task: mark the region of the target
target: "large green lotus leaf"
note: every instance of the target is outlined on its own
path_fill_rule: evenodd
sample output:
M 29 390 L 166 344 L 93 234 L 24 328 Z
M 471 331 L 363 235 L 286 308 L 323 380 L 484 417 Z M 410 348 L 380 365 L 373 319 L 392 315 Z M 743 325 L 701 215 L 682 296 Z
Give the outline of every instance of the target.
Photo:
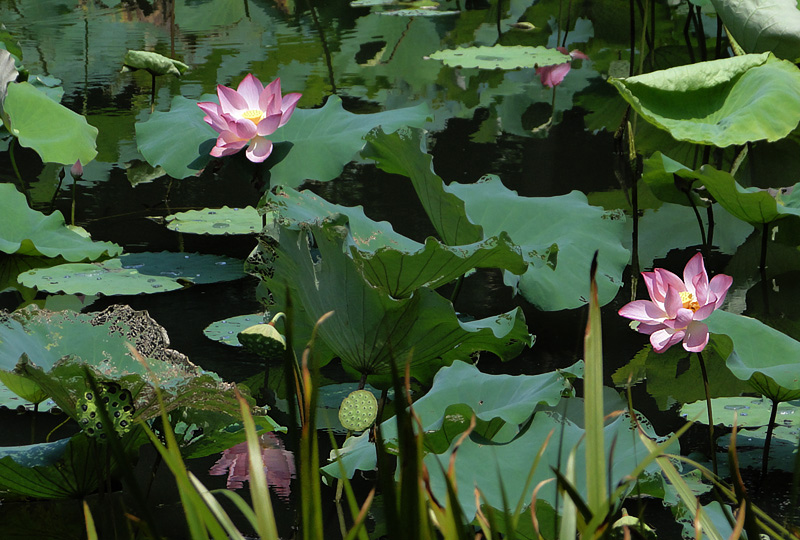
M 735 423 L 740 428 L 769 426 L 772 407 L 772 401 L 768 399 L 744 396 L 736 397 L 716 398 L 712 400 L 712 411 L 715 424 L 721 424 L 732 428 Z M 787 427 L 797 429 L 800 425 L 800 401 L 779 403 L 777 422 Z M 680 415 L 688 420 L 692 420 L 708 425 L 707 403 L 703 400 L 685 404 L 680 409 Z
M 497 509 L 505 508 L 504 501 L 530 501 L 532 490 L 542 482 L 554 478 L 553 470 L 564 466 L 572 449 L 577 448 L 575 468 L 576 478 L 575 486 L 584 499 L 586 498 L 585 457 L 585 430 L 568 417 L 563 420 L 560 414 L 541 412 L 536 414 L 530 427 L 518 437 L 506 444 L 490 445 L 468 438 L 459 447 L 455 460 L 455 481 L 458 486 L 475 486 L 480 489 L 486 503 Z M 626 481 L 627 477 L 648 452 L 633 429 L 630 417 L 625 413 L 606 423 L 604 431 L 605 451 L 609 460 L 608 469 L 610 485 L 614 486 Z M 448 466 L 453 448 L 442 454 L 429 454 L 424 458 L 430 475 L 431 490 L 438 500 L 446 500 L 447 490 L 443 475 Z M 460 489 L 458 497 L 467 520 L 474 519 L 476 509 L 473 490 Z M 643 493 L 647 493 L 646 483 L 660 485 L 660 476 L 657 464 L 651 464 L 639 480 Z M 535 457 L 551 433 L 554 434 L 544 451 L 527 492 L 523 492 L 527 476 Z M 556 507 L 556 482 L 539 490 L 537 499 Z M 571 408 L 583 408 L 582 399 L 568 398 Z M 654 436 L 652 428 L 644 424 L 649 435 Z
M 630 378 L 632 385 L 646 380 L 647 393 L 653 396 L 660 410 L 668 410 L 675 402 L 684 403 L 704 399 L 705 395 L 701 368 L 696 354 L 687 352 L 680 346 L 673 347 L 659 354 L 648 344 L 634 356 L 630 363 L 617 369 L 612 376 L 613 382 L 619 387 L 627 387 Z M 712 397 L 735 396 L 745 392 L 752 392 L 752 388 L 747 382 L 736 378 L 726 366 L 726 360 L 733 349 L 729 340 L 715 336 L 703 353 L 708 375 L 709 392 Z
M 623 79 L 609 78 L 609 82 L 614 85 L 625 99 L 648 121 L 668 131 L 675 139 L 724 147 L 760 140 L 776 141 L 788 135 L 800 123 L 800 71 L 793 63 L 765 54 L 752 54 L 676 67 Z
M 3 106 L 3 113 L 9 117 L 11 125 L 7 127 L 23 147 L 31 148 L 38 153 L 43 162 L 50 162 L 71 165 L 79 160 L 84 164 L 89 162 L 97 155 L 96 146 L 97 129 L 87 123 L 85 118 L 49 98 L 46 94 L 27 82 L 8 84 L 6 97 Z
M 73 498 L 85 496 L 94 492 L 109 472 L 112 477 L 121 465 L 128 467 L 128 463 L 119 464 L 108 444 L 100 444 L 80 433 L 71 438 L 52 442 L 13 447 L 0 447 L 0 497 L 18 496 L 45 499 Z M 120 440 L 123 450 L 131 458 L 138 448 L 148 440 L 142 429 L 136 429 L 124 435 Z
M 752 53 L 772 52 L 777 56 L 793 62 L 800 60 L 800 14 L 796 0 L 711 0 L 717 13 L 721 18 L 726 27 L 738 44 L 745 52 Z
M 129 50 L 126 54 L 123 60 L 123 71 L 130 71 L 143 69 L 155 76 L 170 74 L 179 77 L 188 69 L 188 66 L 182 62 L 169 58 L 157 53 L 153 52 L 138 50 Z
M 57 211 L 49 215 L 45 215 L 28 207 L 25 197 L 12 184 L 0 183 L 0 213 L 3 217 L 3 226 L 0 230 L 0 251 L 9 254 L 28 256 L 62 257 L 68 261 L 94 260 L 103 257 L 120 255 L 123 248 L 111 242 L 96 242 L 68 227 L 61 213 Z
M 717 310 L 704 321 L 712 332 L 727 335 L 733 342 L 733 352 L 727 360 L 727 365 L 736 377 L 747 380 L 766 396 L 772 399 L 797 399 L 796 391 L 800 391 L 800 343 L 786 335 L 752 318 Z
M 571 61 L 570 56 L 555 49 L 541 46 L 531 47 L 518 45 L 514 46 L 495 45 L 491 47 L 464 47 L 448 50 L 440 50 L 430 55 L 431 59 L 441 60 L 448 66 L 455 67 L 489 69 L 507 69 L 532 68 L 565 63 Z
M 211 160 L 210 151 L 214 146 L 217 133 L 203 120 L 205 113 L 197 106 L 197 102 L 180 96 L 173 97 L 169 113 L 156 111 L 145 121 L 136 123 L 135 130 L 138 149 L 151 166 L 161 166 L 172 178 L 183 178 L 197 174 Z M 216 95 L 202 95 L 199 101 L 217 101 Z
M 365 277 L 371 284 L 382 288 L 396 298 L 408 297 L 417 289 L 424 286 L 434 289 L 462 275 L 473 268 L 491 267 L 505 269 L 517 274 L 524 273 L 527 267 L 518 249 L 505 234 L 468 245 L 460 246 L 448 246 L 429 236 L 424 245 L 396 233 L 388 222 L 376 222 L 367 218 L 361 207 L 346 207 L 332 204 L 308 191 L 299 192 L 285 187 L 274 194 L 269 193 L 265 200 L 266 207 L 280 215 L 281 223 L 296 227 L 340 214 L 348 216 L 348 226 L 353 243 L 350 247 L 350 253 Z
M 224 206 L 221 208 L 197 210 L 192 210 L 169 215 L 165 218 L 169 229 L 183 233 L 215 235 L 229 235 L 254 234 L 262 229 L 262 219 L 257 210 L 250 206 L 243 208 L 231 208 Z
M 774 427 L 771 437 L 768 465 L 769 471 L 778 470 L 791 473 L 793 471 L 798 447 L 797 425 L 790 427 L 779 425 Z M 743 429 L 737 432 L 736 441 L 736 453 L 740 468 L 747 468 L 760 469 L 763 457 L 763 452 L 767 434 L 767 426 L 756 429 Z M 726 451 L 730 445 L 730 435 L 725 435 L 717 439 L 717 444 Z M 784 411 L 790 414 L 800 414 L 800 410 Z
M 446 245 L 467 245 L 484 239 L 483 229 L 467 218 L 464 202 L 448 190 L 443 181 L 433 170 L 432 156 L 426 152 L 425 136 L 422 130 L 404 130 L 389 134 L 378 128 L 367 137 L 367 144 L 361 154 L 364 158 L 374 160 L 379 168 L 389 173 L 403 175 L 409 177 L 426 212 L 436 231 Z
M 473 352 L 480 350 L 493 352 L 503 359 L 510 359 L 532 342 L 519 309 L 502 315 L 465 323 L 458 320 L 451 303 L 426 287 L 419 289 L 409 298 L 397 300 L 366 282 L 353 261 L 343 250 L 347 239 L 347 229 L 333 222 L 326 221 L 319 224 L 305 226 L 298 230 L 280 228 L 275 265 L 275 277 L 265 279 L 268 287 L 277 293 L 289 286 L 294 302 L 302 307 L 310 321 L 316 321 L 331 310 L 335 313 L 319 327 L 318 337 L 340 357 L 345 367 L 361 374 L 388 377 L 391 359 L 411 359 L 412 372 L 422 379 L 430 378 L 431 370 L 452 362 L 455 357 L 465 358 Z M 309 235 L 314 237 L 320 256 L 311 255 Z
M 585 195 L 577 191 L 561 196 L 532 198 L 519 196 L 516 192 L 506 188 L 497 176 L 488 176 L 473 184 L 451 184 L 447 189 L 465 202 L 467 215 L 472 223 L 481 224 L 486 235 L 498 235 L 504 230 L 514 243 L 520 246 L 529 268 L 520 278 L 505 273 L 506 284 L 517 284 L 522 294 L 527 300 L 543 310 L 557 310 L 575 308 L 586 305 L 589 295 L 589 268 L 594 251 L 599 250 L 597 280 L 600 304 L 604 304 L 612 300 L 622 284 L 622 274 L 630 258 L 630 253 L 622 244 L 625 227 L 624 216 L 618 213 L 609 213 L 600 208 L 589 205 Z M 550 264 L 550 257 L 545 256 L 557 245 L 557 265 Z
M 106 295 L 151 294 L 180 289 L 187 283 L 202 284 L 234 280 L 243 277 L 242 260 L 207 254 L 165 252 L 144 252 L 127 254 L 98 263 L 66 264 L 47 268 L 30 270 L 19 276 L 19 280 L 23 285 L 50 292 L 63 292 L 69 294 Z
M 378 125 L 388 132 L 392 132 L 404 126 L 422 127 L 431 115 L 430 105 L 424 103 L 411 107 L 369 114 L 354 114 L 345 110 L 339 97 L 332 94 L 321 109 L 296 109 L 289 122 L 269 137 L 275 143 L 287 141 L 292 144 L 291 149 L 284 159 L 272 165 L 270 172 L 272 183 L 296 187 L 306 180 L 328 181 L 339 176 L 345 165 L 355 158 L 364 145 L 364 136 Z

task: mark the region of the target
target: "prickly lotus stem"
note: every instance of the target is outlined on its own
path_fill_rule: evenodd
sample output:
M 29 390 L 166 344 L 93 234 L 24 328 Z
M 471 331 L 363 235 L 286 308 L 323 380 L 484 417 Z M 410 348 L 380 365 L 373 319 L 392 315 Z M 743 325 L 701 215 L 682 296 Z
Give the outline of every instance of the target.
M 356 390 L 350 394 L 342 401 L 339 411 L 339 421 L 344 428 L 351 431 L 362 431 L 370 427 L 377 418 L 378 405 L 377 400 L 372 392 L 365 390 Z
M 248 350 L 268 359 L 278 357 L 283 354 L 286 348 L 285 337 L 274 327 L 275 317 L 270 323 L 254 325 L 240 332 L 237 337 L 240 343 Z

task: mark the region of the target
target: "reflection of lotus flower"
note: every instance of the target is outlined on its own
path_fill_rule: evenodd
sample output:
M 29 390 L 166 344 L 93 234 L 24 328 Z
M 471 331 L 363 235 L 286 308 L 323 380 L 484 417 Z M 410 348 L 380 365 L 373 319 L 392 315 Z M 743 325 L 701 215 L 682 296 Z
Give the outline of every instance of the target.
M 272 433 L 267 432 L 259 437 L 259 441 L 262 448 L 262 457 L 268 484 L 280 497 L 289 498 L 291 480 L 295 475 L 295 467 L 292 453 L 284 449 L 283 443 Z M 247 443 L 242 442 L 224 451 L 221 457 L 209 471 L 210 475 L 227 475 L 226 488 L 231 489 L 238 489 L 243 487 L 243 482 L 250 479 Z
M 683 280 L 671 272 L 657 268 L 652 272 L 642 272 L 651 300 L 639 300 L 628 303 L 618 311 L 621 316 L 638 321 L 637 331 L 650 335 L 650 341 L 655 351 L 660 353 L 682 340 L 686 351 L 701 352 L 708 343 L 709 333 L 707 325 L 701 322 L 723 303 L 727 292 L 732 283 L 732 277 L 725 275 L 717 275 L 709 282 L 702 256 L 699 252 L 686 264 Z
M 235 90 L 221 85 L 217 87 L 219 104 L 212 102 L 201 102 L 197 104 L 207 115 L 203 119 L 220 134 L 215 146 L 210 152 L 212 156 L 219 157 L 234 154 L 250 143 L 246 153 L 248 160 L 255 162 L 262 162 L 272 153 L 273 143 L 265 138 L 289 120 L 302 94 L 296 93 L 281 95 L 280 78 L 264 87 L 254 75 L 248 74 Z
M 571 61 L 577 58 L 584 59 L 588 59 L 587 55 L 581 52 L 576 49 L 569 52 L 563 47 L 557 47 L 557 50 L 570 57 L 569 61 L 559 64 L 544 66 L 536 68 L 536 74 L 540 76 L 542 84 L 551 88 L 560 84 L 571 69 Z

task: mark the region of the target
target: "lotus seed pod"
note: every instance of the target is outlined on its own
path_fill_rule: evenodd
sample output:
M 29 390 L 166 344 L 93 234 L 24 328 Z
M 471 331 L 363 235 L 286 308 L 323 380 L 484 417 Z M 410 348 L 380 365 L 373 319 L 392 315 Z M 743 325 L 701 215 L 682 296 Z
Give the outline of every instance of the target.
M 93 438 L 106 439 L 106 434 L 103 428 L 101 414 L 97 411 L 100 406 L 105 407 L 113 428 L 117 433 L 121 435 L 129 431 L 132 426 L 132 417 L 134 410 L 131 392 L 114 382 L 99 382 L 100 393 L 98 397 L 91 391 L 87 391 L 77 400 L 76 407 L 79 424 L 86 435 Z
M 278 357 L 282 355 L 286 348 L 285 338 L 280 333 L 272 324 L 258 324 L 241 331 L 237 336 L 240 343 L 248 350 L 268 359 Z
M 377 417 L 378 405 L 377 400 L 371 392 L 367 390 L 356 390 L 348 395 L 342 402 L 339 411 L 339 419 L 342 426 L 346 429 L 352 431 L 362 431 L 370 427 Z

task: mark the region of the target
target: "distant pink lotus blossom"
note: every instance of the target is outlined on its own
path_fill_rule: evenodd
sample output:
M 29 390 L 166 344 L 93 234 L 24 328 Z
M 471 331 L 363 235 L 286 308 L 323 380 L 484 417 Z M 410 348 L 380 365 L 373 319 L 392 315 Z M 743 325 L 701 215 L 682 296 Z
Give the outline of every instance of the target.
M 291 480 L 295 475 L 295 467 L 293 454 L 285 449 L 283 444 L 275 434 L 268 432 L 259 437 L 262 450 L 262 457 L 268 485 L 280 496 L 284 498 L 289 498 Z M 247 443 L 243 442 L 223 451 L 220 458 L 209 471 L 210 475 L 227 475 L 226 488 L 231 489 L 243 488 L 243 481 L 249 481 L 250 477 Z
M 245 154 L 251 162 L 263 162 L 272 153 L 273 143 L 265 137 L 287 123 L 294 111 L 301 94 L 293 93 L 281 96 L 280 78 L 265 86 L 254 76 L 250 73 L 241 81 L 236 90 L 221 85 L 217 86 L 219 104 L 212 102 L 201 102 L 197 105 L 208 115 L 203 118 L 211 127 L 219 133 L 216 144 L 209 154 L 216 157 L 234 154 L 249 144 Z
M 536 74 L 540 76 L 542 84 L 551 88 L 560 84 L 571 69 L 571 63 L 575 58 L 588 59 L 588 56 L 576 49 L 569 52 L 563 47 L 557 47 L 557 50 L 570 57 L 569 61 L 559 64 L 544 66 L 536 68 Z
M 709 333 L 707 325 L 701 322 L 722 304 L 732 283 L 732 277 L 723 274 L 717 275 L 709 281 L 705 268 L 702 255 L 698 253 L 690 259 L 685 268 L 682 280 L 672 272 L 658 268 L 651 272 L 642 272 L 651 300 L 638 300 L 628 303 L 619 310 L 620 316 L 639 321 L 636 331 L 650 335 L 650 341 L 655 351 L 660 353 L 682 340 L 684 349 L 691 352 L 701 352 L 709 342 Z

